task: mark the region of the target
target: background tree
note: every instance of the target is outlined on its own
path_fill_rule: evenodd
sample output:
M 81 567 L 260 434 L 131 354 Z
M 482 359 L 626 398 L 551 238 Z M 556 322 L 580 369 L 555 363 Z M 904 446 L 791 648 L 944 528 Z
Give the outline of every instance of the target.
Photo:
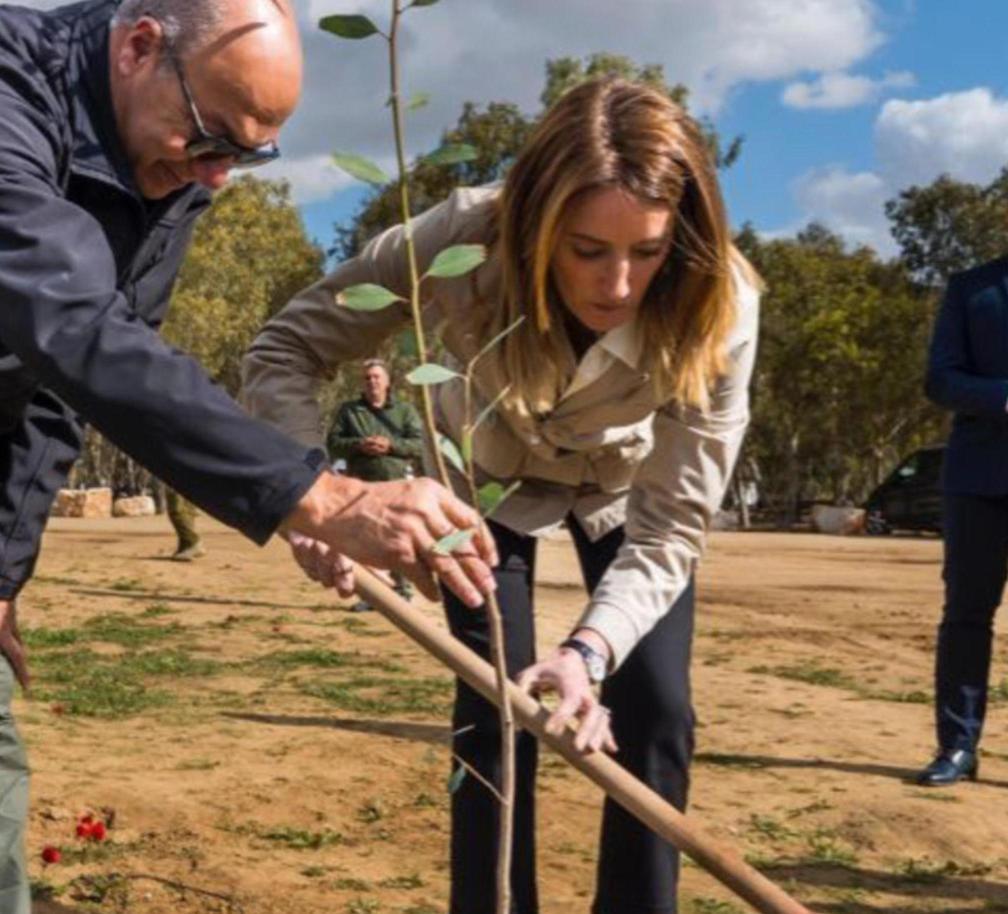
M 181 269 L 163 331 L 167 341 L 198 358 L 210 376 L 233 395 L 238 394 L 240 359 L 261 325 L 296 292 L 321 276 L 324 253 L 307 238 L 299 213 L 291 201 L 288 184 L 245 176 L 233 181 L 216 195 L 213 207 L 198 221 L 191 246 Z M 152 486 L 149 473 L 90 429 L 70 484 L 86 486 L 109 485 L 118 493 L 136 493 Z M 332 391 L 331 398 L 339 397 L 339 390 Z
M 916 279 L 932 287 L 943 286 L 950 273 L 970 268 L 1008 253 L 1006 238 L 1008 231 L 1008 167 L 986 186 L 957 181 L 944 174 L 928 185 L 910 187 L 885 204 L 885 211 L 892 224 L 892 233 L 900 247 L 904 261 Z
M 792 239 L 761 241 L 749 227 L 736 240 L 768 284 L 762 301 L 761 344 L 753 382 L 753 418 L 745 456 L 758 466 L 763 497 L 784 521 L 796 520 L 800 503 L 814 498 L 841 503 L 860 503 L 899 455 L 939 436 L 941 416 L 923 397 L 922 384 L 927 344 L 935 298 L 915 285 L 900 262 L 882 263 L 870 248 L 847 249 L 841 239 L 820 225 L 811 225 Z

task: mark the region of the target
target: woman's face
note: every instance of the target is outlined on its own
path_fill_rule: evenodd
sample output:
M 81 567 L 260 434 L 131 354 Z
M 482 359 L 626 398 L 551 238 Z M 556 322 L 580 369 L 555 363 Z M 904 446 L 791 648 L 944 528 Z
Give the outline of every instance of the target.
M 564 304 L 583 325 L 600 334 L 633 320 L 653 278 L 662 265 L 669 251 L 674 217 L 667 206 L 644 201 L 619 188 L 607 187 L 586 192 L 573 200 L 560 227 L 557 243 L 551 262 L 552 277 Z

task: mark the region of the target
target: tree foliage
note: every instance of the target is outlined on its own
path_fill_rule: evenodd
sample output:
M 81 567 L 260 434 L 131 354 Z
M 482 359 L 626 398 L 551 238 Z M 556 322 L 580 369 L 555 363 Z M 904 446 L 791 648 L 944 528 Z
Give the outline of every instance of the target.
M 241 357 L 264 322 L 300 290 L 322 276 L 323 252 L 307 238 L 300 216 L 290 200 L 288 184 L 246 176 L 233 181 L 218 194 L 210 211 L 198 222 L 191 247 L 180 272 L 163 335 L 171 343 L 195 356 L 214 379 L 234 395 L 238 393 Z
M 957 181 L 944 174 L 929 185 L 910 187 L 885 204 L 885 210 L 892 224 L 892 233 L 900 247 L 907 266 L 920 281 L 931 286 L 941 286 L 951 273 L 969 268 L 1004 255 L 1008 246 L 1004 240 L 1008 223 L 1008 167 L 989 184 L 984 186 Z
M 916 287 L 900 262 L 882 263 L 870 248 L 847 249 L 841 239 L 820 225 L 811 225 L 792 239 L 762 241 L 748 228 L 737 239 L 768 285 L 762 300 L 761 343 L 753 384 L 753 418 L 746 454 L 760 470 L 762 495 L 786 519 L 795 519 L 800 502 L 817 499 L 859 504 L 899 456 L 940 434 L 941 415 L 923 398 L 922 381 L 935 296 Z

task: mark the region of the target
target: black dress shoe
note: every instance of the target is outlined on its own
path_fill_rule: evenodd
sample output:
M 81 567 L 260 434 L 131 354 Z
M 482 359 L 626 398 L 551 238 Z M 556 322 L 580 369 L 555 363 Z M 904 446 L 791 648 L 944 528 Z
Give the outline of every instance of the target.
M 976 754 L 968 750 L 959 749 L 957 750 L 941 750 L 932 762 L 917 775 L 915 779 L 918 784 L 925 786 L 940 786 L 951 785 L 964 778 L 975 781 L 978 775 L 978 759 Z

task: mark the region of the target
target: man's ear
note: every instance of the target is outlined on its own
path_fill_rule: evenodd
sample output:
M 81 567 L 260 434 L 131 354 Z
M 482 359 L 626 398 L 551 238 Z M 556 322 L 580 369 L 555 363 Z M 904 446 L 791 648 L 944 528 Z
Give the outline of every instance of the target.
M 158 64 L 166 50 L 166 45 L 164 32 L 161 22 L 145 15 L 127 28 L 124 40 L 119 45 L 114 64 L 119 76 L 128 77 L 140 72 L 152 70 Z

